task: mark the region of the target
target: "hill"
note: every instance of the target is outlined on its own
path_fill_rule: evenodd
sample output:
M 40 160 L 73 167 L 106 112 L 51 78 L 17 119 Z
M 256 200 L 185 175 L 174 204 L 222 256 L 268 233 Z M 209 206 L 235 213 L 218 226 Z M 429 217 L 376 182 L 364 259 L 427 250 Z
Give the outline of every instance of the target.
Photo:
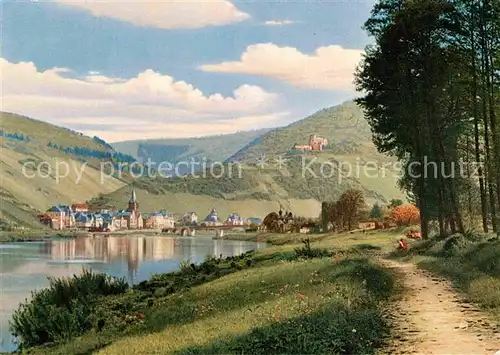
M 150 160 L 157 163 L 165 161 L 175 164 L 181 161 L 200 160 L 205 159 L 208 161 L 224 161 L 230 157 L 243 147 L 261 135 L 267 133 L 270 129 L 261 129 L 257 130 L 240 132 L 233 134 L 211 136 L 195 138 L 173 139 L 138 140 L 113 143 L 111 145 L 118 151 L 132 156 L 141 161 L 145 161 Z
M 296 144 L 302 145 L 308 143 L 309 134 L 315 134 L 327 139 L 329 143 L 325 149 L 325 153 L 330 153 L 339 156 L 361 156 L 365 159 L 375 158 L 379 160 L 387 160 L 387 158 L 377 153 L 373 143 L 369 125 L 364 119 L 360 109 L 352 100 L 337 106 L 323 109 L 306 118 L 286 126 L 271 131 L 258 137 L 232 156 L 229 160 L 244 162 L 254 161 L 263 155 L 270 157 L 286 154 L 293 154 L 292 147 Z
M 281 205 L 298 215 L 314 217 L 319 215 L 321 202 L 338 198 L 342 192 L 351 187 L 363 190 L 368 203 L 385 203 L 394 198 L 404 198 L 402 193 L 397 187 L 397 172 L 392 164 L 393 160 L 378 153 L 371 140 L 370 130 L 359 109 L 354 103 L 348 102 L 338 106 L 322 110 L 311 116 L 285 127 L 270 131 L 254 139 L 227 160 L 222 171 L 220 166 L 214 169 L 185 176 L 166 179 L 161 177 L 135 180 L 135 187 L 142 200 L 141 209 L 145 211 L 166 209 L 174 213 L 195 212 L 202 218 L 215 206 L 223 217 L 236 210 L 245 217 L 262 217 L 272 211 L 276 211 Z M 95 206 L 107 205 L 113 207 L 125 206 L 131 189 L 123 188 L 91 202 Z M 329 139 L 328 147 L 322 152 L 299 152 L 292 149 L 295 144 L 306 144 L 310 133 Z M 261 164 L 257 163 L 264 154 L 267 160 Z M 275 159 L 282 155 L 284 160 Z
M 105 178 L 105 183 L 101 183 L 100 163 L 108 160 L 133 161 L 133 158 L 114 151 L 112 147 L 97 137 L 91 138 L 74 131 L 15 114 L 2 112 L 0 116 L 0 186 L 0 220 L 2 225 L 13 223 L 18 226 L 31 227 L 39 227 L 36 216 L 39 211 L 44 211 L 53 204 L 62 203 L 68 204 L 84 201 L 101 193 L 109 193 L 127 184 L 117 177 Z

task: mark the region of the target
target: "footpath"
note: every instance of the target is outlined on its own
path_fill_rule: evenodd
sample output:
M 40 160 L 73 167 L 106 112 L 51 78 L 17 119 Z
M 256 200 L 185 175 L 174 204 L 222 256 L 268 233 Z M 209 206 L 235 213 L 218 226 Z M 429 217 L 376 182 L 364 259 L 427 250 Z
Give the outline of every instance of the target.
M 397 301 L 395 306 L 386 316 L 395 328 L 396 335 L 392 340 L 388 350 L 390 354 L 420 354 L 424 355 L 479 354 L 500 355 L 500 325 L 497 325 L 476 307 L 468 303 L 454 290 L 449 282 L 441 278 L 434 277 L 429 273 L 418 268 L 413 264 L 384 259 L 380 262 L 385 266 L 392 269 L 403 278 L 403 292 L 401 298 Z

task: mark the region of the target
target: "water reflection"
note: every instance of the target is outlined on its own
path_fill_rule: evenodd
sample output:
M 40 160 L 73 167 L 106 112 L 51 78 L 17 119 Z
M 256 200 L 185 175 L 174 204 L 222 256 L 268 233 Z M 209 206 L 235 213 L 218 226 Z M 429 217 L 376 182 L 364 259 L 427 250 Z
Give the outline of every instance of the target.
M 168 272 L 177 269 L 180 261 L 188 259 L 200 263 L 207 255 L 224 256 L 237 255 L 253 249 L 260 248 L 265 245 L 248 242 L 221 240 L 213 240 L 209 237 L 160 237 L 135 235 L 133 236 L 101 236 L 80 238 L 71 240 L 53 240 L 48 242 L 0 244 L 0 351 L 7 351 L 16 349 L 8 332 L 8 320 L 21 301 L 30 296 L 31 291 L 48 285 L 47 277 L 64 277 L 80 273 L 83 267 L 99 272 L 104 272 L 114 276 L 126 278 L 129 283 L 136 283 L 147 279 L 154 273 Z

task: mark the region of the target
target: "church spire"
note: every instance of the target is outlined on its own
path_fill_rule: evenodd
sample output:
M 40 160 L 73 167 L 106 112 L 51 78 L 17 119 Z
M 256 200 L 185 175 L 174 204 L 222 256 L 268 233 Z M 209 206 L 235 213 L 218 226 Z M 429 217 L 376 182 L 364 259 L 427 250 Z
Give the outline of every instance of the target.
M 132 187 L 131 193 L 131 197 L 128 204 L 129 206 L 128 210 L 130 211 L 139 209 L 138 208 L 138 206 L 137 199 L 135 189 Z
M 134 188 L 132 188 L 131 195 L 131 200 L 130 198 L 129 202 L 134 203 L 136 203 L 137 202 L 136 193 Z

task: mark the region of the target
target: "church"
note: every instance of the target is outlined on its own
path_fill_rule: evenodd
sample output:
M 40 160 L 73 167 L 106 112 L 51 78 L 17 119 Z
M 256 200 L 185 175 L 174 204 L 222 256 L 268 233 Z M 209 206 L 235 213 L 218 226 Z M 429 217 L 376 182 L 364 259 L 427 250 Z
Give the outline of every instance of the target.
M 131 196 L 128 205 L 128 209 L 123 211 L 119 211 L 115 216 L 114 224 L 117 229 L 121 229 L 125 228 L 130 229 L 143 229 L 143 219 L 142 215 L 139 210 L 139 203 L 138 205 L 135 189 L 132 189 Z

